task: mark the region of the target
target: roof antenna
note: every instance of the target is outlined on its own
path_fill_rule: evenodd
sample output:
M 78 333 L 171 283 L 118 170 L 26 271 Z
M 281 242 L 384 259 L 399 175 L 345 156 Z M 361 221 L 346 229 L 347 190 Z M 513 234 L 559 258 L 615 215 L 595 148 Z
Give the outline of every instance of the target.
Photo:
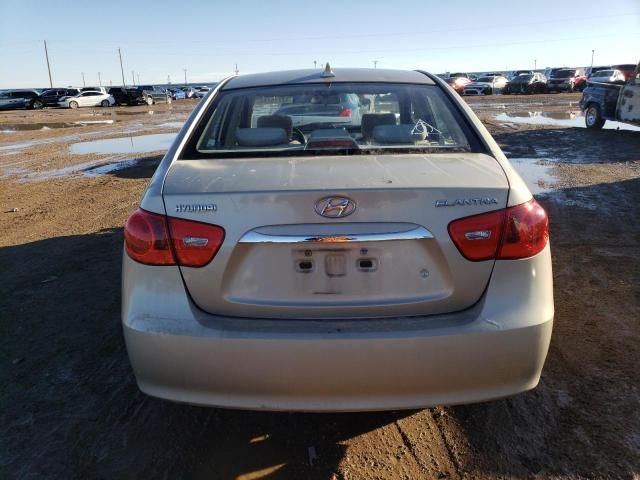
M 324 70 L 320 77 L 324 78 L 335 77 L 335 73 L 331 70 L 330 64 L 327 62 Z

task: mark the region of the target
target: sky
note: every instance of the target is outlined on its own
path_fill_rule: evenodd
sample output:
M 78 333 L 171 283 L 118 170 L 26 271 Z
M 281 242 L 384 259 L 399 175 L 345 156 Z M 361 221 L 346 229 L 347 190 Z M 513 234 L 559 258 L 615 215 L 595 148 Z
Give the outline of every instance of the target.
M 318 67 L 329 61 L 333 67 L 373 67 L 375 61 L 378 68 L 424 69 L 433 72 L 512 70 L 564 66 L 589 66 L 594 49 L 594 64 L 637 63 L 640 58 L 640 0 L 575 1 L 543 0 L 472 0 L 444 1 L 422 0 L 224 1 L 164 1 L 140 2 L 113 0 L 107 2 L 31 1 L 0 0 L 0 88 L 35 88 L 49 85 L 43 41 L 47 41 L 53 86 L 77 86 L 88 85 L 121 85 L 123 80 L 117 50 L 121 48 L 126 83 L 184 83 L 185 73 L 189 83 L 212 82 L 233 74 L 237 65 L 240 74 L 287 69 Z

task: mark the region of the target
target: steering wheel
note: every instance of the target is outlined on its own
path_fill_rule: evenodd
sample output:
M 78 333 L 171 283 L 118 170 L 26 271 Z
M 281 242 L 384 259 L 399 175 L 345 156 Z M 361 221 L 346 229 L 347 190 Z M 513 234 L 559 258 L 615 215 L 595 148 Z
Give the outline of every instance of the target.
M 292 140 L 296 140 L 300 142 L 303 145 L 307 144 L 306 143 L 306 138 L 304 134 L 299 128 L 293 127 L 292 130 Z

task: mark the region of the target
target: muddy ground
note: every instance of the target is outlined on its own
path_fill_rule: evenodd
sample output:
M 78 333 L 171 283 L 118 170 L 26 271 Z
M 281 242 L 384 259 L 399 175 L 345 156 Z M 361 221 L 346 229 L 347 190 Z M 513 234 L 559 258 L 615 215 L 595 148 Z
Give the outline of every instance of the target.
M 138 391 L 126 355 L 119 321 L 122 224 L 136 205 L 162 151 L 150 151 L 137 136 L 175 132 L 194 105 L 190 101 L 151 107 L 0 112 L 0 425 L 0 479 L 93 479 L 164 478 L 168 479 L 285 478 L 303 479 L 532 478 L 640 478 L 640 220 L 640 132 L 617 130 L 591 131 L 564 123 L 577 108 L 578 94 L 470 98 L 468 100 L 509 156 L 519 165 L 550 215 L 556 313 L 552 343 L 540 385 L 529 393 L 483 404 L 399 412 L 350 414 L 301 414 L 245 412 L 186 406 L 149 398 Z M 131 135 L 132 151 L 70 154 L 70 144 Z M 142 161 L 117 164 L 128 168 L 114 169 L 111 164 L 137 158 Z M 90 123 L 86 120 L 114 120 L 109 123 Z M 85 121 L 71 126 L 51 125 Z M 518 123 L 520 118 L 540 124 Z

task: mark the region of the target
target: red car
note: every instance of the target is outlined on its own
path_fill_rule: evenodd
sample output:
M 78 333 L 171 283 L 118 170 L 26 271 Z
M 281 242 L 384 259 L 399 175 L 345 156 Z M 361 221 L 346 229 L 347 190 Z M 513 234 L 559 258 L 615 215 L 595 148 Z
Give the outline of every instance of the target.
M 465 86 L 473 81 L 470 79 L 468 74 L 464 73 L 454 73 L 450 74 L 446 81 L 454 90 L 460 94 L 462 94 Z

